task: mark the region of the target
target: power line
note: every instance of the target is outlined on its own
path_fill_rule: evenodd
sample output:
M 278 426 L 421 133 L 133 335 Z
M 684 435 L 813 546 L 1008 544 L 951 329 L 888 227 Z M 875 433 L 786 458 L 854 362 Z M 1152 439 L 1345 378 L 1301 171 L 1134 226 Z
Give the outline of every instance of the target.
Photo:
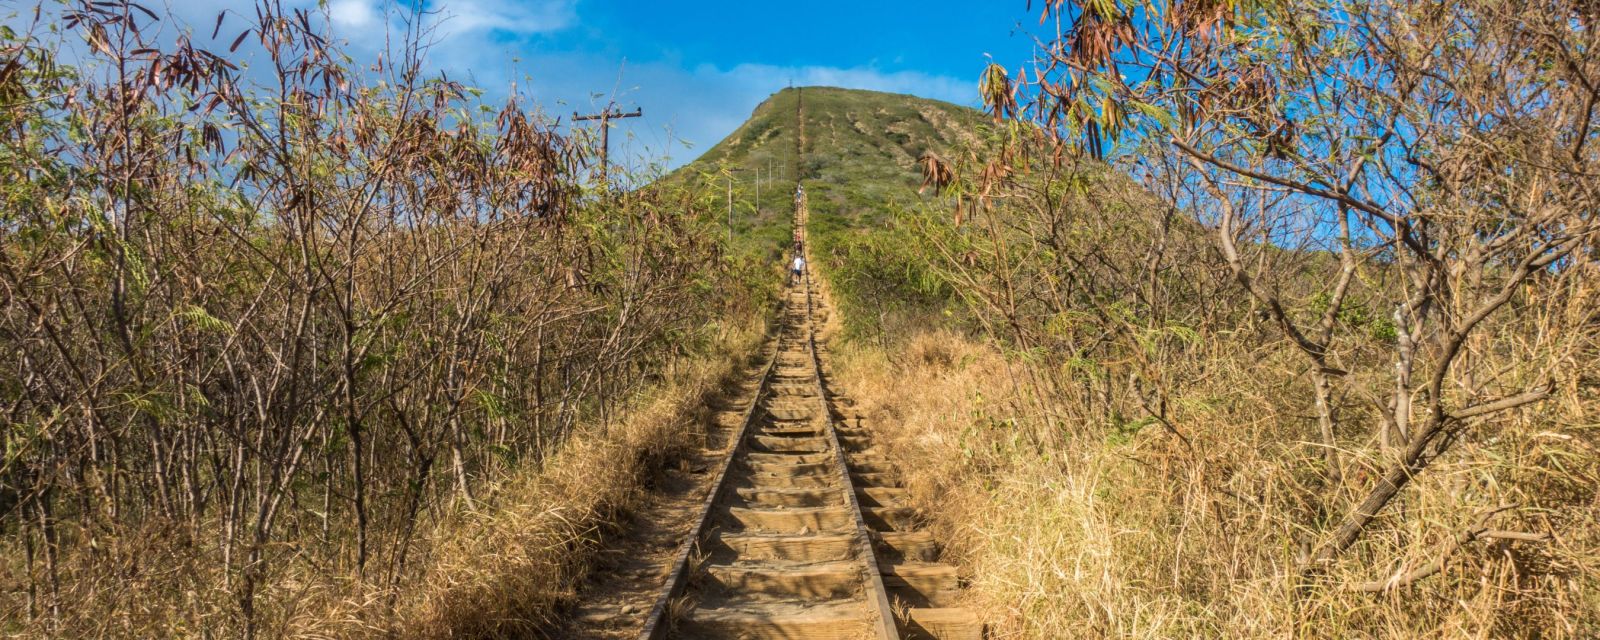
M 583 115 L 574 112 L 573 117 L 574 122 L 596 120 L 600 122 L 602 149 L 600 169 L 601 183 L 608 192 L 610 188 L 608 169 L 609 165 L 609 137 L 610 121 L 614 119 L 642 117 L 642 106 L 631 112 L 623 112 L 617 111 L 613 102 L 599 113 Z

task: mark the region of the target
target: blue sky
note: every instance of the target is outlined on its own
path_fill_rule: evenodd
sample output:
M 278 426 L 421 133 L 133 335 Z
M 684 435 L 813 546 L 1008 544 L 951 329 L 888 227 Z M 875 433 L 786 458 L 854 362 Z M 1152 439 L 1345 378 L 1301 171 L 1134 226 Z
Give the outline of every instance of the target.
M 614 158 L 633 166 L 668 156 L 668 167 L 687 162 L 731 132 L 763 98 L 788 85 L 827 85 L 891 91 L 975 105 L 977 79 L 989 54 L 1013 70 L 1028 58 L 1033 40 L 1024 29 L 1037 26 L 1037 9 L 1029 11 L 1026 0 L 934 0 L 917 3 L 872 1 L 760 2 L 719 0 L 667 2 L 604 0 L 430 0 L 426 7 L 438 27 L 429 65 L 456 78 L 466 78 L 495 96 L 515 82 L 552 114 L 568 119 L 574 110 L 591 111 L 613 98 L 624 108 L 643 107 L 646 118 L 621 121 L 613 133 Z M 337 38 L 347 39 L 356 54 L 380 45 L 385 24 L 397 24 L 406 11 L 385 0 L 323 0 Z M 175 0 L 172 9 L 196 24 L 209 25 L 219 7 L 246 7 L 242 0 Z
M 500 104 L 513 84 L 548 113 L 568 121 L 574 111 L 592 112 L 614 99 L 623 109 L 644 108 L 645 118 L 621 120 L 613 132 L 612 161 L 634 168 L 658 162 L 670 169 L 691 160 L 737 128 L 763 99 L 786 86 L 836 86 L 906 93 L 977 107 L 977 80 L 990 56 L 1014 71 L 1031 58 L 1039 8 L 1029 9 L 1028 0 L 925 0 L 918 2 L 819 0 L 804 2 L 701 0 L 279 0 L 288 8 L 303 8 L 326 17 L 328 28 L 358 63 L 371 63 L 384 49 L 388 35 L 401 33 L 421 1 L 420 21 L 430 27 L 432 44 L 425 65 L 484 90 L 486 102 Z M 140 0 L 158 13 L 162 5 L 177 21 L 161 21 L 156 39 L 171 43 L 181 31 L 189 31 L 197 45 L 222 52 L 255 16 L 254 0 Z M 23 29 L 37 0 L 0 0 L 0 21 Z M 230 58 L 247 66 L 263 55 L 252 38 Z M 216 41 L 209 37 L 219 13 L 230 13 Z M 47 10 L 40 25 L 55 23 L 48 9 L 61 10 L 57 0 L 44 0 Z M 65 56 L 83 55 L 82 45 L 69 43 Z

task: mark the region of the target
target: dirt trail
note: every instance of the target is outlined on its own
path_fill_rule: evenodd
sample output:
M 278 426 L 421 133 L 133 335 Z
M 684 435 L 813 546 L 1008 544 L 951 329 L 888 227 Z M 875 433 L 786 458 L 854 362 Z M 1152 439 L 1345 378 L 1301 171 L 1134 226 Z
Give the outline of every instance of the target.
M 583 605 L 563 638 L 663 638 L 788 639 L 927 638 L 979 640 L 983 629 L 975 614 L 953 606 L 959 588 L 955 567 L 937 562 L 938 548 L 930 534 L 918 529 L 918 516 L 850 404 L 827 385 L 825 355 L 815 339 L 815 329 L 827 316 L 821 299 L 803 284 L 787 292 L 783 322 L 763 368 L 746 387 L 749 392 L 718 420 L 732 431 L 727 450 L 705 452 L 686 473 L 671 477 L 635 521 L 632 535 L 614 542 L 608 554 L 612 559 L 582 596 Z

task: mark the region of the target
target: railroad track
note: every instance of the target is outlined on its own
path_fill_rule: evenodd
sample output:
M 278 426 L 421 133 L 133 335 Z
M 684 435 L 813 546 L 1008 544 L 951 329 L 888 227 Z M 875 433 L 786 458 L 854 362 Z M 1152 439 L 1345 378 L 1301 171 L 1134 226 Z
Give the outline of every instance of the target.
M 983 626 L 970 611 L 952 606 L 959 586 L 954 568 L 936 561 L 938 550 L 929 532 L 917 530 L 917 515 L 847 401 L 829 389 L 815 331 L 828 312 L 808 282 L 787 291 L 782 321 L 771 356 L 736 433 L 734 444 L 704 501 L 697 526 L 681 546 L 641 634 L 640 639 L 837 640 L 919 638 L 980 640 Z

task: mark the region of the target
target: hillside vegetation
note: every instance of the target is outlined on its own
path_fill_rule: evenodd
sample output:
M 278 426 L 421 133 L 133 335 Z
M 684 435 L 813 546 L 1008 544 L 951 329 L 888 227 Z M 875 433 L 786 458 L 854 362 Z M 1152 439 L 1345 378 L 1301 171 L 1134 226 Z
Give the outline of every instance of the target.
M 805 185 L 813 213 L 809 231 L 818 242 L 836 242 L 841 235 L 859 233 L 886 224 L 896 203 L 917 202 L 920 177 L 918 161 L 928 152 L 941 153 L 975 141 L 985 118 L 975 110 L 915 96 L 827 87 L 799 87 L 779 91 L 760 104 L 745 123 L 697 159 L 663 180 L 671 184 L 692 183 L 704 190 L 721 190 L 730 174 L 733 178 L 734 235 L 747 241 L 746 246 L 759 247 L 765 258 L 775 262 L 789 239 L 795 184 Z M 760 215 L 755 215 L 755 178 L 761 175 Z
M 910 96 L 820 87 L 780 90 L 703 157 L 631 193 L 592 183 L 595 154 L 513 99 L 483 106 L 472 88 L 421 73 L 418 59 L 344 61 L 303 12 L 264 2 L 255 24 L 227 15 L 209 44 L 153 42 L 159 19 L 124 2 L 87 3 L 52 24 L 0 29 L 0 367 L 5 449 L 0 481 L 0 635 L 28 637 L 538 637 L 554 633 L 608 537 L 662 467 L 702 437 L 712 401 L 759 344 L 788 250 L 794 185 L 808 192 L 810 253 L 836 309 L 826 336 L 831 365 L 969 586 L 962 606 L 983 613 L 992 638 L 1600 638 L 1600 182 L 1600 39 L 1593 2 L 1306 0 L 1297 3 L 1052 1 L 1039 8 L 1054 28 L 1025 74 L 994 64 L 977 87 L 986 112 Z M 257 56 L 249 73 L 228 62 L 230 44 Z
M 991 67 L 981 84 L 995 124 L 979 130 L 980 141 L 925 165 L 939 196 L 919 203 L 901 188 L 889 224 L 862 228 L 822 257 L 843 313 L 841 369 L 958 558 L 964 560 L 979 607 L 994 613 L 1000 637 L 1590 637 L 1599 632 L 1600 440 L 1593 361 L 1600 355 L 1600 268 L 1592 168 L 1597 134 L 1584 88 L 1597 77 L 1594 65 L 1548 66 L 1549 46 L 1587 52 L 1596 38 L 1572 6 L 1316 2 L 1290 13 L 1262 7 L 1184 2 L 1173 14 L 1145 5 L 1061 2 L 1047 8 L 1067 25 L 1025 78 L 1052 82 L 1058 91 L 1031 93 L 1004 67 Z M 1422 51 L 1396 44 L 1391 30 L 1405 30 Z M 1126 86 L 1133 60 L 1151 82 Z M 1038 117 L 1017 119 L 1024 100 Z
M 834 342 L 844 382 L 854 390 L 971 582 L 977 606 L 991 614 L 998 637 L 1585 637 L 1596 632 L 1600 539 L 1600 433 L 1595 430 L 1597 297 L 1593 219 L 1554 217 L 1527 221 L 1547 235 L 1450 239 L 1450 247 L 1514 248 L 1517 237 L 1552 239 L 1499 256 L 1422 252 L 1449 275 L 1427 276 L 1376 232 L 1347 232 L 1313 203 L 1256 198 L 1248 181 L 1208 183 L 1156 139 L 1101 162 L 1035 123 L 998 121 L 959 107 L 940 107 L 961 128 L 904 140 L 893 135 L 898 123 L 849 115 L 885 112 L 923 124 L 926 101 L 835 89 L 813 114 L 807 88 L 806 134 L 824 127 L 808 157 L 833 156 L 806 185 L 813 203 L 812 250 L 842 308 Z M 1405 315 L 1420 278 L 1460 278 L 1424 317 Z M 1443 238 L 1479 223 L 1434 213 L 1423 197 L 1411 215 Z M 768 103 L 756 117 L 776 149 L 786 142 Z M 1559 265 L 1525 281 L 1515 265 L 1530 255 Z M 1451 336 L 1468 336 L 1470 357 L 1454 360 Z M 1243 204 L 1230 223 L 1218 211 L 1232 198 Z M 1430 405 L 1454 419 L 1429 427 Z M 1464 328 L 1456 319 L 1478 313 L 1483 324 Z M 1438 392 L 1416 382 L 1440 374 Z M 1415 371 L 1396 382 L 1397 360 Z M 719 148 L 741 149 L 739 133 Z
M 471 87 L 420 73 L 420 57 L 346 63 L 307 12 L 264 2 L 252 23 L 226 13 L 213 40 L 158 41 L 168 24 L 132 4 L 102 1 L 0 28 L 0 397 L 5 425 L 0 491 L 0 635 L 80 638 L 516 634 L 538 627 L 582 576 L 588 543 L 629 501 L 650 470 L 686 439 L 696 401 L 758 333 L 772 274 L 729 257 L 707 200 L 664 185 L 619 195 L 587 181 L 592 155 L 513 98 L 504 105 L 482 105 Z M 247 71 L 217 53 L 242 47 L 255 61 Z M 571 490 L 604 477 L 605 492 Z

